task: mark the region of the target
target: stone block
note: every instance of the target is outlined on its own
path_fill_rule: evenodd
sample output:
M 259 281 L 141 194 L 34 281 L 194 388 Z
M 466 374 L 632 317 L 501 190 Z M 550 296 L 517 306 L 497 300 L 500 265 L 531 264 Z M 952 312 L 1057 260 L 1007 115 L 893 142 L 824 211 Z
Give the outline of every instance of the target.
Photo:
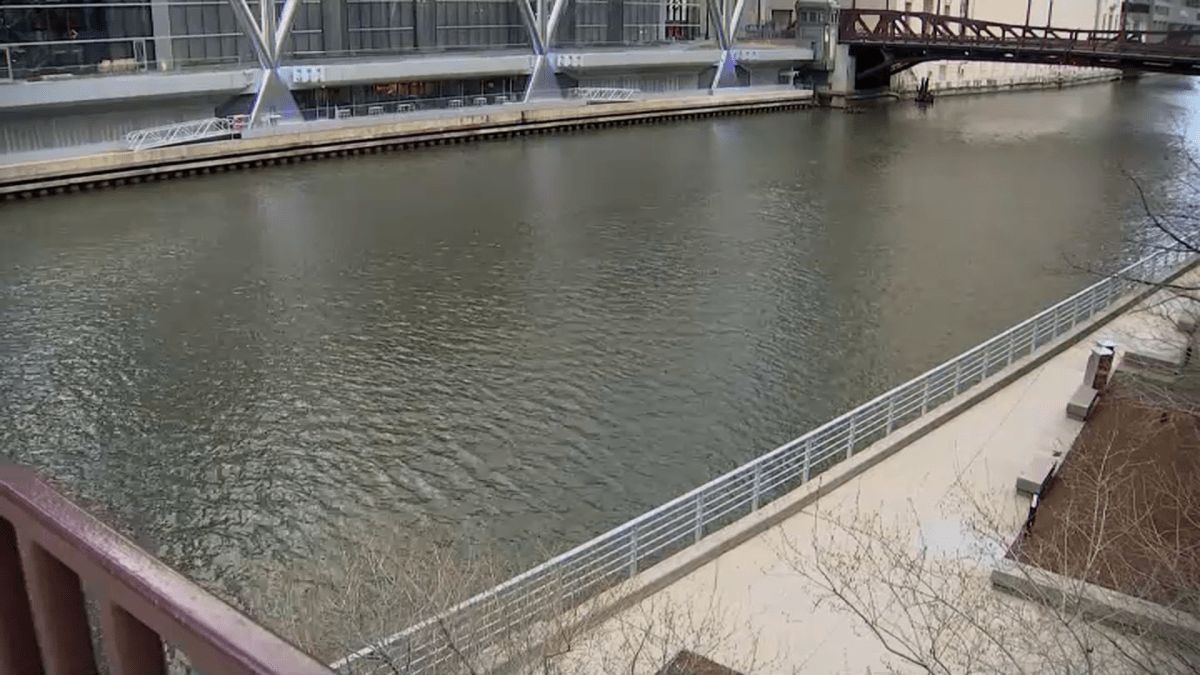
M 1028 464 L 1017 477 L 1016 484 L 1016 491 L 1027 494 L 1040 494 L 1056 467 L 1056 461 L 1052 456 L 1040 454 L 1031 459 Z
M 1194 335 L 1197 330 L 1197 317 L 1189 313 L 1186 313 L 1178 319 L 1177 324 L 1178 329 L 1183 333 L 1189 335 Z
M 1068 402 L 1066 409 L 1067 416 L 1071 419 L 1083 421 L 1086 420 L 1098 396 L 1098 392 L 1087 385 L 1080 385 L 1076 390 Z

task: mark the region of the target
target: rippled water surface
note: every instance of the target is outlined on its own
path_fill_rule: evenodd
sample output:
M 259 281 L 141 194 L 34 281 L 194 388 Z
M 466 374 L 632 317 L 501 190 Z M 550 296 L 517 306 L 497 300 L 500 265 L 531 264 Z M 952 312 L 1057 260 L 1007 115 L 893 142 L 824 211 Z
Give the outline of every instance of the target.
M 1171 135 L 1194 130 L 1195 97 L 1188 80 L 1148 79 L 1138 83 L 1029 94 L 942 100 L 926 113 L 905 104 L 857 115 L 815 111 L 687 122 L 402 153 L 208 177 L 0 206 L 0 453 L 44 470 L 182 569 L 233 593 L 270 560 L 304 560 L 382 528 L 492 542 L 517 550 L 535 538 L 552 548 L 577 543 L 788 439 L 1012 324 L 1085 283 L 1070 261 L 1112 260 L 1139 214 L 1122 166 L 1164 190 L 1178 164 Z

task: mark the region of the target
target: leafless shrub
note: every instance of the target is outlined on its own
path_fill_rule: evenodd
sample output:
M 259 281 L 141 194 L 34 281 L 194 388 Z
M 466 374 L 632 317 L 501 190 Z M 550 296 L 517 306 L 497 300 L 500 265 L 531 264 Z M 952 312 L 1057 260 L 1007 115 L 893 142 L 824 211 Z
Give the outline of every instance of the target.
M 412 670 L 404 652 L 403 640 L 387 640 L 398 631 L 440 614 L 473 593 L 490 588 L 509 578 L 517 570 L 510 560 L 493 553 L 463 553 L 461 547 L 433 546 L 414 550 L 410 541 L 376 536 L 358 546 L 335 548 L 306 570 L 278 569 L 269 573 L 246 604 L 246 610 L 303 649 L 329 663 L 368 647 L 370 653 L 341 667 L 344 673 L 408 673 Z M 540 598 L 548 606 L 540 620 L 510 631 L 484 645 L 458 638 L 450 629 L 443 634 L 449 657 L 431 672 L 481 673 L 500 668 L 507 672 L 547 675 L 579 675 L 616 672 L 655 673 L 683 649 L 702 655 L 718 652 L 740 655 L 730 666 L 739 672 L 756 672 L 755 643 L 733 643 L 733 635 L 746 632 L 730 630 L 721 609 L 713 599 L 684 608 L 649 599 L 609 622 L 609 602 L 628 591 L 618 583 L 592 602 L 574 602 L 548 588 Z
M 916 512 L 887 516 L 853 502 L 813 511 L 817 532 L 809 542 L 783 541 L 781 555 L 790 568 L 820 589 L 820 602 L 855 617 L 890 655 L 893 669 L 941 673 L 1200 673 L 1200 646 L 1146 627 L 1130 626 L 1122 613 L 1100 611 L 1092 602 L 1095 580 L 1133 595 L 1167 603 L 1172 609 L 1200 616 L 1200 567 L 1196 541 L 1200 528 L 1200 489 L 1190 475 L 1146 470 L 1143 457 L 1129 450 L 1131 443 L 1163 430 L 1133 426 L 1100 441 L 1065 479 L 1072 481 L 1070 499 L 1056 507 L 1057 535 L 1034 540 L 1037 548 L 1010 547 L 1021 530 L 1020 521 L 997 505 L 994 499 L 957 484 L 945 518 L 959 519 L 964 532 L 961 544 L 952 548 L 932 545 L 922 536 Z M 1034 583 L 1028 597 L 1020 598 L 994 591 L 989 576 L 994 565 L 1006 555 L 1051 566 L 1069 580 L 1060 593 L 1041 592 Z M 1040 569 L 1026 565 L 1013 567 L 1032 582 Z M 1181 414 L 1170 422 L 1192 425 L 1195 420 Z

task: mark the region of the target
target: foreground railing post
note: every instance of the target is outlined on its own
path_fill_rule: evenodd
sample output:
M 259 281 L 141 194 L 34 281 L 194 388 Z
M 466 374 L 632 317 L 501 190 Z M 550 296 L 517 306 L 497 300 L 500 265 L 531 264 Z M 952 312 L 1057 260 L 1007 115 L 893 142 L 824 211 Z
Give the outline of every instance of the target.
M 856 424 L 855 415 L 851 413 L 848 424 L 847 443 L 845 458 L 848 459 L 852 458 L 856 443 Z
M 962 359 L 960 358 L 955 361 L 954 378 L 954 395 L 957 396 L 960 392 L 962 369 Z
M 28 540 L 20 540 L 20 549 L 31 608 L 46 675 L 70 675 L 95 672 L 95 660 L 92 648 L 90 629 L 85 611 L 84 598 L 78 575 L 36 543 Z
M 111 602 L 105 602 L 101 612 L 101 620 L 104 649 L 111 673 L 120 673 L 124 675 L 162 675 L 166 672 L 162 642 L 158 635 L 123 609 Z
M 703 538 L 704 522 L 704 493 L 699 493 L 696 498 L 695 514 L 694 533 L 694 542 L 698 543 Z
M 811 435 L 805 442 L 803 473 L 803 482 L 807 483 L 811 477 L 812 457 L 812 440 Z
M 629 562 L 628 566 L 629 570 L 628 574 L 631 579 L 638 573 L 638 532 L 636 526 L 630 530 L 630 547 Z
M 15 531 L 7 521 L 0 519 L 0 673 L 35 673 L 41 670 L 31 614 L 26 593 Z
M 762 466 L 762 462 L 758 462 L 754 467 L 752 483 L 752 511 L 756 511 L 760 508 L 761 500 Z

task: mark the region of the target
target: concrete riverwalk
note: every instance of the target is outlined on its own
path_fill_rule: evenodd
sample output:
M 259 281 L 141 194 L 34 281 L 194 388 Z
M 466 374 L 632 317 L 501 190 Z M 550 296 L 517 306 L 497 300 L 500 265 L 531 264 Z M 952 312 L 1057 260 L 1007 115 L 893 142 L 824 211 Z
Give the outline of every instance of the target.
M 590 128 L 627 125 L 805 107 L 812 101 L 812 91 L 789 87 L 757 87 L 714 91 L 702 90 L 681 94 L 646 96 L 634 100 L 590 105 L 580 100 L 510 104 L 289 124 L 247 132 L 242 138 L 135 151 L 100 147 L 85 155 L 64 156 L 58 151 L 43 155 L 21 156 L 7 163 L 0 156 L 0 199 L 43 196 L 73 191 L 327 158 Z
M 961 566 L 947 594 L 993 593 L 988 576 L 1005 548 L 979 535 L 981 518 L 998 533 L 1016 535 L 1029 507 L 1029 498 L 1015 492 L 1016 479 L 1036 455 L 1068 448 L 1083 426 L 1065 415 L 1066 404 L 1081 382 L 1089 352 L 1099 339 L 1113 339 L 1118 345 L 1118 360 L 1133 351 L 1151 351 L 1168 359 L 1180 356 L 1187 342 L 1170 313 L 1179 311 L 1154 296 L 1110 321 L 1091 324 L 1063 339 L 1061 351 L 1049 358 L 1030 357 L 1011 366 L 1011 374 L 989 392 L 966 392 L 913 424 L 934 427 L 898 451 L 887 448 L 912 430 L 902 429 L 825 475 L 825 486 L 841 477 L 846 481 L 816 499 L 824 481 L 814 481 L 759 512 L 705 538 L 700 544 L 642 573 L 626 590 L 641 598 L 585 636 L 566 658 L 574 669 L 610 672 L 619 660 L 627 673 L 629 655 L 640 649 L 648 655 L 633 672 L 652 672 L 680 650 L 688 650 L 744 673 L 854 673 L 903 671 L 909 666 L 888 652 L 860 619 L 835 602 L 820 579 L 815 556 L 822 556 L 822 567 L 859 563 L 862 541 L 852 530 L 868 522 L 890 535 L 889 544 L 919 548 Z M 860 579 L 859 596 L 875 598 L 871 611 L 882 620 L 903 623 L 902 608 L 882 583 Z M 746 540 L 744 535 L 774 518 L 778 523 Z M 1182 278 L 1192 284 L 1200 280 L 1200 272 L 1192 269 Z M 960 412 L 961 399 L 982 398 Z M 894 453 L 875 464 L 872 455 Z

